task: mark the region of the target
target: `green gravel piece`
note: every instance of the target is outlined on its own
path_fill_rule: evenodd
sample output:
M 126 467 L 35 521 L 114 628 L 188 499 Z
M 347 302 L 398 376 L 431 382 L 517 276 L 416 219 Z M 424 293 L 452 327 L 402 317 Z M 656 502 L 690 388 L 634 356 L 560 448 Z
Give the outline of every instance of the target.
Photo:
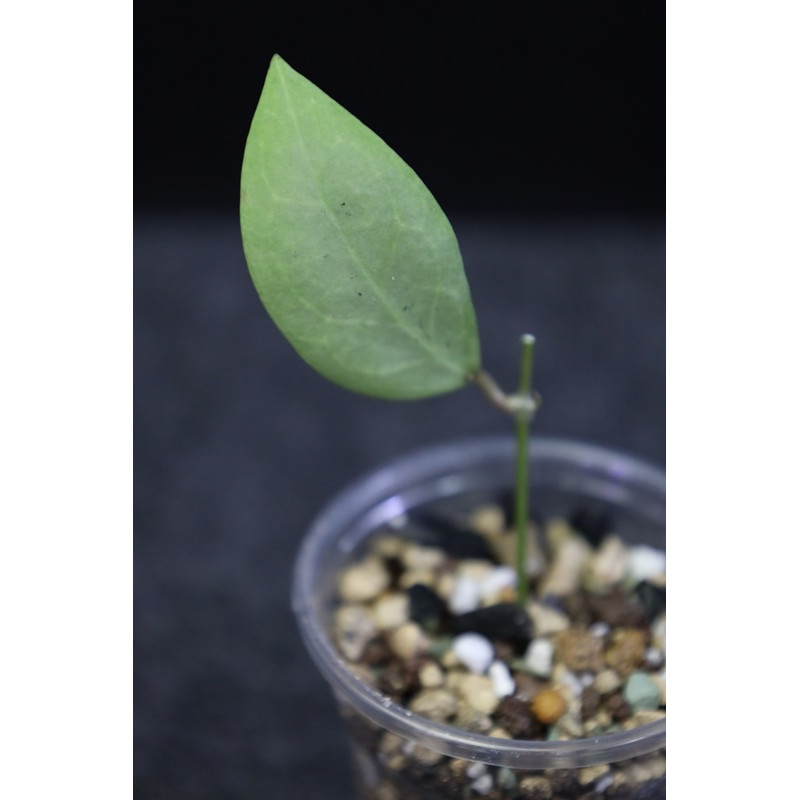
M 525 673 L 525 674 L 534 675 L 536 674 L 524 658 L 515 658 L 511 660 L 509 665 L 511 668 L 513 670 Z
M 626 701 L 634 711 L 641 710 L 655 710 L 659 707 L 660 699 L 660 691 L 658 686 L 645 672 L 635 671 L 626 680 L 623 690 L 623 695 Z
M 512 770 L 507 767 L 503 767 L 498 770 L 497 777 L 497 784 L 501 789 L 514 790 L 517 788 L 518 781 Z
M 440 661 L 447 652 L 451 649 L 453 638 L 451 637 L 439 637 L 441 638 L 434 639 L 431 644 L 429 650 L 429 655 L 435 659 Z

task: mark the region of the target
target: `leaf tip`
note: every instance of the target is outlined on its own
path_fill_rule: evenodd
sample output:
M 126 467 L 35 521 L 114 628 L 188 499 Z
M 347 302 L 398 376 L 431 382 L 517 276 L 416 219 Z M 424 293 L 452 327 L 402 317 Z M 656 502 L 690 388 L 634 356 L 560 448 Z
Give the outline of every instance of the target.
M 270 61 L 268 72 L 276 72 L 288 70 L 293 71 L 289 64 L 286 61 L 280 54 L 274 53 Z

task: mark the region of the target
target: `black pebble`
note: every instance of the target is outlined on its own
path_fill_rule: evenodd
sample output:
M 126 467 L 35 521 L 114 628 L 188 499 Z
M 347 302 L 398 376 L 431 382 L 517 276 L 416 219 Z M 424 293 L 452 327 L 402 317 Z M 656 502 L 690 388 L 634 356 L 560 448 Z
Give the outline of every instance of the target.
M 389 574 L 392 588 L 396 587 L 400 577 L 401 577 L 405 570 L 403 563 L 399 558 L 394 557 L 390 557 L 383 560 Z
M 661 614 L 665 610 L 666 604 L 666 590 L 647 581 L 642 581 L 636 585 L 634 590 L 635 594 L 651 621 Z
M 452 628 L 455 634 L 473 632 L 481 634 L 490 639 L 498 639 L 514 645 L 525 645 L 533 638 L 533 627 L 531 619 L 525 610 L 513 603 L 501 603 L 453 617 Z
M 423 626 L 438 625 L 448 613 L 447 605 L 440 595 L 428 587 L 422 584 L 414 584 L 406 590 L 409 598 L 410 612 L 411 619 Z
M 431 512 L 418 510 L 411 513 L 410 518 L 412 524 L 416 530 L 408 532 L 422 545 L 439 548 L 456 558 L 484 559 L 497 563 L 495 558 L 483 536 L 454 520 Z
M 587 540 L 594 548 L 598 547 L 604 538 L 613 531 L 614 521 L 612 515 L 608 510 L 602 508 L 585 506 L 576 510 L 569 519 L 571 526 Z
M 515 517 L 515 490 L 509 489 L 500 492 L 497 496 L 496 500 L 503 512 L 505 525 L 508 530 L 513 526 Z

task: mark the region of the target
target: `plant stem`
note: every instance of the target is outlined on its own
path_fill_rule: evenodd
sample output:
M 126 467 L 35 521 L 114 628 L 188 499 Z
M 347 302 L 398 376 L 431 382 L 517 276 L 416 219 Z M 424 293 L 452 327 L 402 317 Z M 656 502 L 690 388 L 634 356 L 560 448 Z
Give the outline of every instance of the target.
M 481 369 L 467 376 L 482 392 L 493 405 L 509 415 L 515 420 L 516 438 L 516 459 L 514 525 L 516 533 L 517 600 L 524 608 L 528 592 L 527 567 L 527 545 L 529 522 L 528 493 L 528 445 L 530 424 L 541 403 L 541 397 L 532 391 L 533 360 L 535 339 L 531 334 L 524 334 L 521 338 L 521 350 L 520 373 L 518 392 L 512 395 L 505 394 L 492 377 Z
M 532 400 L 532 381 L 535 338 L 529 334 L 524 334 L 521 338 L 521 353 L 519 386 L 517 396 L 520 400 L 519 408 L 515 414 L 516 438 L 517 449 L 516 454 L 515 521 L 516 536 L 517 594 L 518 604 L 524 607 L 528 592 L 527 563 L 527 543 L 529 523 L 529 507 L 528 447 L 530 424 L 533 415 L 529 405 L 521 401 Z

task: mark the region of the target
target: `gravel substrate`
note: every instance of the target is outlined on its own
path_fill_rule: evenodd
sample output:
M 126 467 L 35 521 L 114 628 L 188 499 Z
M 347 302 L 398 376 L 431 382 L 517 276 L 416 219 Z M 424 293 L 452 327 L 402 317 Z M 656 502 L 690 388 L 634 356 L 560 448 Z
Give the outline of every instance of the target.
M 565 741 L 632 729 L 666 715 L 665 558 L 663 550 L 641 545 L 629 546 L 613 533 L 613 520 L 578 510 L 570 519 L 552 518 L 530 529 L 527 570 L 531 582 L 525 606 L 516 603 L 515 540 L 501 506 L 485 505 L 462 521 L 426 515 L 401 518 L 372 538 L 364 555 L 340 573 L 332 630 L 336 646 L 357 676 L 389 699 L 426 718 L 475 733 L 506 739 Z M 355 763 L 363 797 L 393 800 L 430 797 L 556 800 L 571 798 L 653 798 L 665 796 L 665 751 L 627 761 L 568 770 L 518 771 L 443 756 L 381 729 L 343 707 L 353 738 Z

